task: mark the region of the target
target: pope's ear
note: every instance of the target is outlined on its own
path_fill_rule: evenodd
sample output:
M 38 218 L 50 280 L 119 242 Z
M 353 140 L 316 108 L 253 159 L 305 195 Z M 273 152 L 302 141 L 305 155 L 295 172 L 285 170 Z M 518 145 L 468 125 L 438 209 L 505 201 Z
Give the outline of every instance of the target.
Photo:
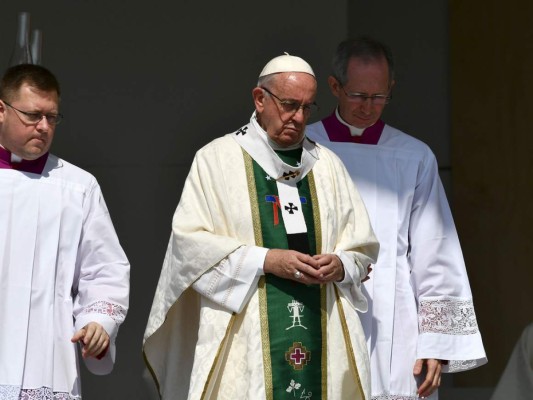
M 260 112 L 263 110 L 264 106 L 264 102 L 265 94 L 264 90 L 259 87 L 255 87 L 252 91 L 252 94 L 255 106 L 257 111 Z
M 335 97 L 339 97 L 339 93 L 341 89 L 341 86 L 339 82 L 335 77 L 331 76 L 329 76 L 328 79 L 328 86 L 329 86 L 332 93 Z

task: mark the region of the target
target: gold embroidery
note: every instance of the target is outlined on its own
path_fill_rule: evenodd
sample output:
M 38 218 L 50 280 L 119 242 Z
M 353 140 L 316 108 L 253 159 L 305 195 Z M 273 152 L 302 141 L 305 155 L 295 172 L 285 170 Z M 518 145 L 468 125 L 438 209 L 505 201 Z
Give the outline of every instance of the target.
M 253 169 L 253 161 L 250 155 L 243 149 L 242 150 L 244 159 L 247 181 L 251 208 L 254 236 L 256 246 L 263 246 L 262 235 L 262 231 L 257 197 L 257 193 L 254 174 Z
M 311 196 L 313 211 L 314 226 L 316 242 L 316 254 L 322 254 L 322 238 L 321 234 L 322 232 L 321 227 L 320 212 L 318 199 L 315 184 L 313 171 L 310 171 L 307 176 L 308 180 L 309 188 Z
M 327 400 L 327 321 L 327 286 L 323 284 L 321 287 L 321 316 L 322 340 L 322 399 Z M 322 254 L 322 235 L 319 204 L 316 189 L 313 171 L 310 171 L 307 175 L 313 210 L 314 227 L 316 244 L 316 254 Z
M 273 400 L 272 373 L 272 367 L 271 360 L 267 305 L 266 296 L 265 277 L 261 276 L 258 283 L 259 311 L 260 315 L 261 337 L 263 352 L 263 362 L 265 378 L 265 391 L 267 400 Z M 253 168 L 253 161 L 250 155 L 243 149 L 243 153 L 245 165 L 252 215 L 255 242 L 257 246 L 263 246 L 261 224 L 257 197 L 257 193 Z
M 341 323 L 346 346 L 347 350 L 348 359 L 351 365 L 354 372 L 354 377 L 361 395 L 362 399 L 365 400 L 365 395 L 362 386 L 356 363 L 355 356 L 349 333 L 348 326 L 347 328 L 346 318 L 337 287 L 334 284 L 333 286 L 335 293 L 337 305 L 338 310 Z

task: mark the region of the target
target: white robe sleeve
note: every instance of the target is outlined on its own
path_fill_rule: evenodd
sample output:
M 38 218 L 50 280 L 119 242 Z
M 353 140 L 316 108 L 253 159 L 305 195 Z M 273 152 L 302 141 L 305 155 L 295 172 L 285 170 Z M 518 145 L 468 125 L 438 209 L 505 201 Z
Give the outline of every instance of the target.
M 246 304 L 256 288 L 260 276 L 264 274 L 263 268 L 266 255 L 269 249 L 255 246 L 243 246 L 240 247 L 216 265 L 207 271 L 194 282 L 192 286 L 198 293 L 232 312 L 240 313 Z
M 438 172 L 436 159 L 432 156 L 427 158 L 419 166 L 417 184 L 411 209 L 411 220 L 409 228 L 410 246 L 409 260 L 411 268 L 411 281 L 418 306 L 419 334 L 417 348 L 417 359 L 425 359 L 432 358 L 450 361 L 443 368 L 443 372 L 452 372 L 470 369 L 486 363 L 486 357 L 476 319 L 472 296 L 456 229 Z
M 119 326 L 125 319 L 129 303 L 129 263 L 120 245 L 98 184 L 96 182 L 85 200 L 82 233 L 78 249 L 76 271 L 74 279 L 74 302 L 75 332 L 91 322 L 96 322 L 102 325 L 110 337 L 110 343 L 107 352 L 103 358 L 99 360 L 95 358 L 84 359 L 89 370 L 96 374 L 107 374 L 112 370 L 115 357 L 115 341 Z
M 357 300 L 362 294 L 362 279 L 368 275 L 368 267 L 375 261 L 361 253 L 348 252 L 344 251 L 337 251 L 335 254 L 339 257 L 343 264 L 344 270 L 345 272 L 343 280 L 335 283 L 346 298 L 351 299 L 351 303 L 356 304 Z M 368 310 L 365 308 L 359 307 L 358 311 L 363 313 Z

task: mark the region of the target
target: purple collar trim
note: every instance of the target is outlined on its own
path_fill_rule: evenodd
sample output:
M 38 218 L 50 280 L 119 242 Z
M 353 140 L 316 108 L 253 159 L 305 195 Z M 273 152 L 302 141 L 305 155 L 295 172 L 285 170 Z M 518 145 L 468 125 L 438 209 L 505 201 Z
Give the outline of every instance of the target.
M 21 162 L 11 162 L 11 152 L 1 147 L 0 148 L 0 169 L 12 169 L 32 173 L 37 174 L 41 174 L 44 169 L 49 153 L 46 153 L 37 159 L 33 160 L 21 160 Z
M 323 119 L 322 122 L 331 142 L 349 142 L 373 145 L 377 145 L 383 131 L 385 124 L 382 120 L 378 120 L 375 124 L 368 128 L 366 128 L 361 136 L 352 136 L 350 133 L 350 129 L 339 121 L 334 112 L 331 115 Z

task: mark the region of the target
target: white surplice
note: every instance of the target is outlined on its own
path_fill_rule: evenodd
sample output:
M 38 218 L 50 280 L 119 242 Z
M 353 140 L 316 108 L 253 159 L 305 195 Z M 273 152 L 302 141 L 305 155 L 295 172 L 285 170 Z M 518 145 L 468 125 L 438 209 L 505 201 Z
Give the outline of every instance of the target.
M 119 243 L 98 184 L 92 175 L 50 154 L 41 175 L 9 169 L 0 169 L 0 399 L 5 400 L 17 400 L 21 398 L 34 400 L 55 399 L 68 400 L 81 398 L 78 363 L 77 344 L 70 343 L 74 332 L 92 321 L 100 323 L 110 335 L 111 343 L 106 355 L 100 360 L 92 358 L 84 360 L 90 371 L 97 374 L 108 374 L 113 366 L 115 355 L 115 340 L 120 323 L 124 320 L 128 306 L 129 286 L 129 263 Z
M 429 147 L 420 141 L 386 124 L 377 144 L 366 144 L 330 141 L 322 121 L 306 127 L 307 136 L 333 150 L 345 164 L 355 183 L 367 208 L 373 228 L 380 243 L 380 251 L 378 261 L 364 286 L 369 300 L 369 311 L 361 316 L 371 358 L 372 388 L 372 400 L 417 400 L 417 383 L 412 373 L 415 360 L 432 358 L 450 361 L 442 367 L 444 372 L 455 372 L 470 369 L 486 363 L 486 357 L 475 315 L 472 296 L 456 229 L 439 175 L 437 162 Z M 438 398 L 437 392 L 430 398 Z
M 247 173 L 243 148 L 255 153 L 239 136 L 245 132 L 247 141 L 254 130 L 259 129 L 253 117 L 251 123 L 234 133 L 215 140 L 200 150 L 195 157 L 173 220 L 173 230 L 145 334 L 144 352 L 163 399 L 257 399 L 265 398 L 264 376 L 257 280 L 258 272 L 257 258 L 262 261 L 266 252 L 256 245 L 253 224 L 254 219 L 248 184 L 250 177 Z M 304 144 L 304 160 L 306 151 L 319 156 L 312 167 L 318 201 L 323 254 L 343 251 L 353 259 L 366 261 L 375 257 L 378 248 L 364 208 L 347 172 L 336 156 L 308 142 Z M 333 284 L 327 284 L 328 312 L 328 393 L 330 399 L 342 399 L 343 392 L 353 385 L 349 359 L 354 358 L 365 397 L 369 398 L 370 377 L 367 351 L 363 333 L 356 309 L 366 309 L 366 302 L 359 283 L 365 269 L 358 260 L 351 274 L 353 282 L 349 290 L 341 290 L 340 300 L 345 316 L 339 314 Z M 236 265 L 227 275 L 233 276 L 233 282 L 219 290 L 230 296 L 234 288 L 249 287 L 252 279 L 253 290 L 245 296 L 246 303 L 243 308 L 239 300 L 233 309 L 229 304 L 199 295 L 192 284 L 215 267 L 220 269 L 212 274 L 217 282 L 224 273 L 224 262 Z M 275 179 L 283 173 L 273 165 L 258 161 L 268 174 Z M 343 336 L 343 322 L 347 323 L 353 354 L 347 354 Z M 308 172 L 304 161 L 301 170 Z

